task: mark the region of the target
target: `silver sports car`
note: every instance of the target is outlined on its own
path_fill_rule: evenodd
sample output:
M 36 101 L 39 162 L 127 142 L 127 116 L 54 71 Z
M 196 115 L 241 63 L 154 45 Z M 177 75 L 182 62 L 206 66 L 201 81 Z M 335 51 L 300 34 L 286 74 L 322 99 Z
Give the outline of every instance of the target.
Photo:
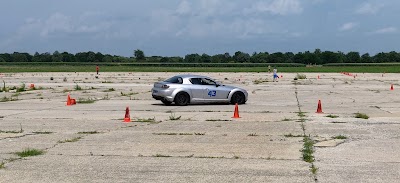
M 161 100 L 165 105 L 169 105 L 173 103 L 180 106 L 188 105 L 190 103 L 210 103 L 214 102 L 221 103 L 244 104 L 248 98 L 248 94 L 246 90 L 237 87 L 224 85 L 221 84 L 208 77 L 199 75 L 178 75 L 164 81 L 155 83 L 152 89 L 152 94 L 153 98 L 157 100 Z

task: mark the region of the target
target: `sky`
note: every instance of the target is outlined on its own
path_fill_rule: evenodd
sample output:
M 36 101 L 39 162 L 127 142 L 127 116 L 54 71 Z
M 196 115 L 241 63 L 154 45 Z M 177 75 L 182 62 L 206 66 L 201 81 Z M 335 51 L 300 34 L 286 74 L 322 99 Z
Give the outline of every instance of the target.
M 193 53 L 214 55 L 227 52 L 233 54 L 237 51 L 250 53 L 257 52 L 296 52 L 313 51 L 318 48 L 324 51 L 340 51 L 346 53 L 352 51 L 374 54 L 381 52 L 400 51 L 400 10 L 400 1 L 396 0 L 56 0 L 0 0 L 0 53 L 27 52 L 32 54 L 36 52 L 40 53 L 56 51 L 73 53 L 91 51 L 130 57 L 136 49 L 143 50 L 146 56 L 182 56 Z

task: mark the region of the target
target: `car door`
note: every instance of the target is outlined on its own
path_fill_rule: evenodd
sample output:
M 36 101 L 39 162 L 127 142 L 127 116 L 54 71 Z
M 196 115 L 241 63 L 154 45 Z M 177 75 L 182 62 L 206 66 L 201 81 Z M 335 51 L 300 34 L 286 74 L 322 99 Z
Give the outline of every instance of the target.
M 202 85 L 205 86 L 205 90 L 204 91 L 203 96 L 206 101 L 217 101 L 215 102 L 222 101 L 226 101 L 229 91 L 226 91 L 223 86 L 218 86 L 216 82 L 208 78 L 202 78 Z
M 201 78 L 190 78 L 189 81 L 193 84 L 190 87 L 191 92 L 192 96 L 192 100 L 197 101 L 203 101 L 204 99 L 204 93 L 205 87 L 206 86 L 202 85 Z

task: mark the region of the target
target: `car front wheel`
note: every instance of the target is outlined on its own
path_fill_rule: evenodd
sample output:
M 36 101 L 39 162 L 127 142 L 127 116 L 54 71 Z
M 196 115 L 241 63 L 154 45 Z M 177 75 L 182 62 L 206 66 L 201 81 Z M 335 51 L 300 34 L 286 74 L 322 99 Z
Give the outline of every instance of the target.
M 232 95 L 231 100 L 231 104 L 236 104 L 236 103 L 240 104 L 244 104 L 245 102 L 245 95 L 241 92 L 236 92 Z
M 190 98 L 188 94 L 183 92 L 179 92 L 181 93 L 178 93 L 175 97 L 174 101 L 176 105 L 180 106 L 184 106 L 189 104 L 190 100 Z

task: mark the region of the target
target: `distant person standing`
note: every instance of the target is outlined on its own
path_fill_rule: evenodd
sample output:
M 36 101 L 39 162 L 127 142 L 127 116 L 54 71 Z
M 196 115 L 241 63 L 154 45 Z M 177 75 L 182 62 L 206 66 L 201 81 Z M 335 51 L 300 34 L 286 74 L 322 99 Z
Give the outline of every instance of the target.
M 99 73 L 99 67 L 100 66 L 96 65 L 96 70 L 97 76 Z
M 273 82 L 278 81 L 276 80 L 280 77 L 277 75 L 277 70 L 275 67 L 273 70 Z
M 271 71 L 271 67 L 272 66 L 268 65 L 268 70 L 269 74 Z

